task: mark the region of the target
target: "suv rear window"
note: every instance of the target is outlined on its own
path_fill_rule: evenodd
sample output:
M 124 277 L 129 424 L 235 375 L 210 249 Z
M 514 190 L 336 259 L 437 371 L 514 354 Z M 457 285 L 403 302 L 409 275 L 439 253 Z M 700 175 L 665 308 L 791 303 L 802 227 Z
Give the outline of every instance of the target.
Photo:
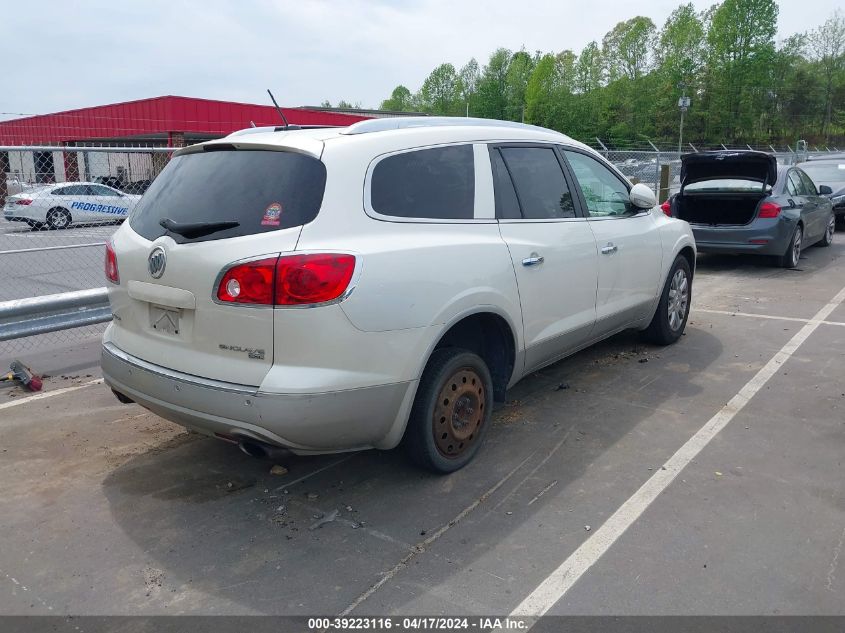
M 259 150 L 219 150 L 188 154 L 174 157 L 141 198 L 129 220 L 131 228 L 150 241 L 169 233 L 177 243 L 205 241 L 250 235 L 303 225 L 316 217 L 322 202 L 326 180 L 325 164 L 315 158 L 292 152 Z M 218 230 L 209 234 L 191 238 L 167 230 L 159 224 L 165 218 L 179 224 L 237 222 L 238 226 Z
M 374 167 L 371 183 L 371 203 L 373 210 L 382 215 L 410 218 L 443 219 L 473 219 L 474 213 L 475 176 L 473 146 L 468 144 L 410 151 L 386 157 Z

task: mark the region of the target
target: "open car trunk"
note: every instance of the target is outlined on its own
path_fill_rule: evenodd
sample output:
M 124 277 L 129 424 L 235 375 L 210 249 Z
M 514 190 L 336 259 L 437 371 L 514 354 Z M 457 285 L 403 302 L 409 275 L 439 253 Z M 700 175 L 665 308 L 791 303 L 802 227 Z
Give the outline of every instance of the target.
M 756 217 L 757 208 L 761 201 L 769 195 L 765 192 L 731 193 L 708 193 L 694 194 L 690 192 L 683 195 L 678 196 L 674 202 L 674 216 L 693 224 L 720 225 L 743 225 L 748 224 Z

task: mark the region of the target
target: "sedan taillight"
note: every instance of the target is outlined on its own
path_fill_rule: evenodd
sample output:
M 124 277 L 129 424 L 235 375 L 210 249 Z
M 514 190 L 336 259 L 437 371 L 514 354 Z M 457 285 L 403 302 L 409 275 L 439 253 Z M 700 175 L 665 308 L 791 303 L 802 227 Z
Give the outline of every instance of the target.
M 228 269 L 223 275 L 216 291 L 217 300 L 227 303 L 278 306 L 311 305 L 332 301 L 342 296 L 348 288 L 355 268 L 355 257 L 350 254 L 314 254 L 286 255 L 238 264 Z
M 20 205 L 27 206 L 32 204 L 33 200 L 31 199 L 21 198 L 23 199 L 19 199 L 15 200 L 15 204 Z
M 670 200 L 666 200 L 660 206 L 661 209 L 666 216 L 671 217 L 671 202 Z
M 758 215 L 758 218 L 776 218 L 781 212 L 781 208 L 778 204 L 771 202 L 766 202 L 761 205 Z
M 106 245 L 105 260 L 105 272 L 106 278 L 114 284 L 120 284 L 118 266 L 116 256 L 112 243 L 108 242 Z

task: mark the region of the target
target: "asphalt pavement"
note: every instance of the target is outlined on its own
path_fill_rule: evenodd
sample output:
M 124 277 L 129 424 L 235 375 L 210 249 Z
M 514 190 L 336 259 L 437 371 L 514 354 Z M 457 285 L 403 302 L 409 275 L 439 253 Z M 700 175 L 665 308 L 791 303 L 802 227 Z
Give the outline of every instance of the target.
M 840 235 L 832 248 L 807 248 L 797 270 L 780 270 L 754 258 L 700 256 L 687 334 L 674 346 L 659 348 L 641 343 L 636 333 L 624 333 L 528 377 L 509 392 L 508 403 L 498 408 L 485 448 L 468 468 L 446 477 L 420 472 L 397 450 L 266 461 L 249 458 L 229 444 L 188 433 L 134 405 L 120 405 L 98 379 L 96 340 L 32 355 L 24 360 L 49 375 L 44 398 L 32 399 L 20 391 L 0 391 L 0 614 L 511 614 L 528 603 L 551 614 L 697 615 L 845 614 L 845 291 L 845 244 Z M 285 466 L 286 475 L 270 474 L 273 465 Z

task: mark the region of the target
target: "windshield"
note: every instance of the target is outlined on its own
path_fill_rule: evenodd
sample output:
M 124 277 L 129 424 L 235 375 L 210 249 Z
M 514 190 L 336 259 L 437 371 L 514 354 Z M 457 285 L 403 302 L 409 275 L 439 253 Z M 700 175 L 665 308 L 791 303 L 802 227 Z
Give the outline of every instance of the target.
M 723 192 L 760 192 L 764 191 L 763 185 L 759 181 L 755 181 L 739 179 L 715 179 L 691 183 L 685 187 L 685 191 L 690 192 L 718 191 Z M 771 187 L 767 186 L 765 190 L 770 191 Z
M 845 161 L 835 163 L 803 163 L 799 167 L 815 181 L 820 182 L 830 181 L 835 182 L 845 182 Z
M 315 218 L 321 205 L 326 181 L 326 171 L 323 163 L 312 157 L 285 151 L 219 150 L 188 154 L 174 157 L 145 193 L 130 217 L 130 226 L 138 233 L 151 241 L 168 233 L 178 243 L 221 239 L 267 232 L 306 224 Z M 204 224 L 220 226 L 218 230 L 186 232 L 169 231 L 163 224 L 168 226 Z

